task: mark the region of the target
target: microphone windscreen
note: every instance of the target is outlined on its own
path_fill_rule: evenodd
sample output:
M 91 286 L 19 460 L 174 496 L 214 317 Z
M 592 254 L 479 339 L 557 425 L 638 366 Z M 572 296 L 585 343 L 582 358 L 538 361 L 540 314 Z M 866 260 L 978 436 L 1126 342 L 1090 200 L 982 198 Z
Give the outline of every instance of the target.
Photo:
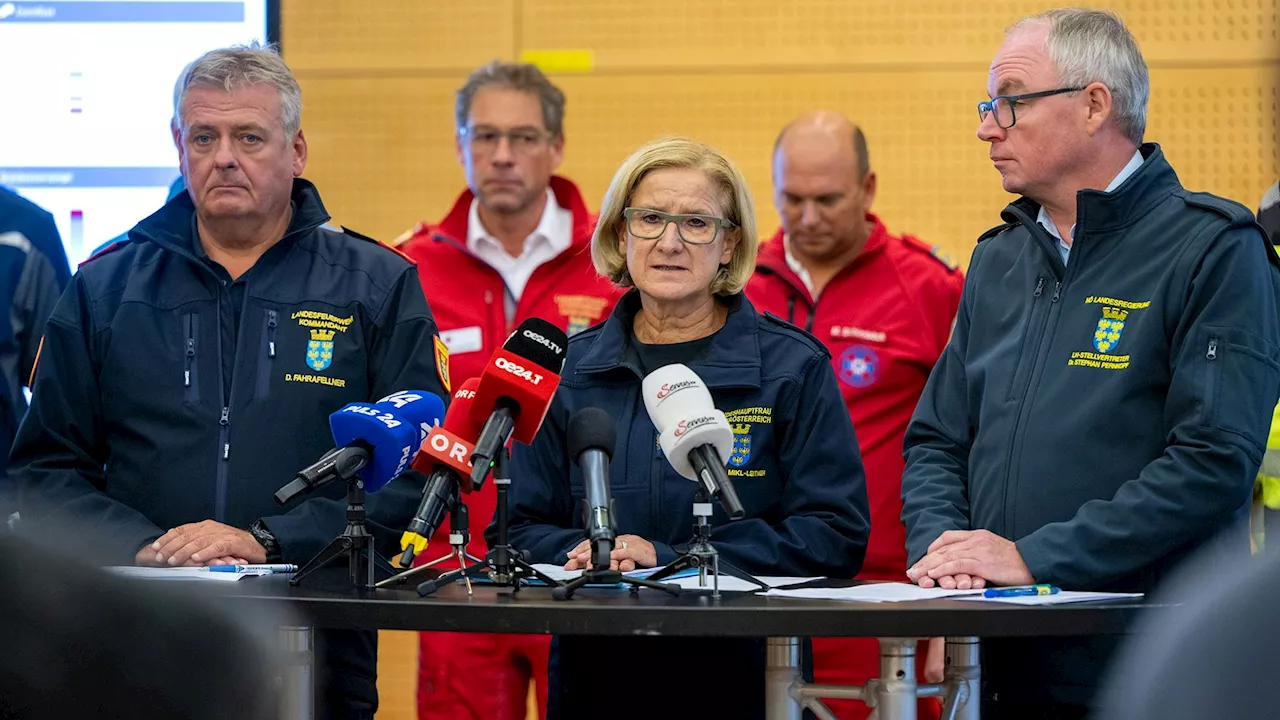
M 503 345 L 504 349 L 530 361 L 558 375 L 563 368 L 568 340 L 566 333 L 551 323 L 538 317 L 531 317 L 522 322 Z
M 576 412 L 570 417 L 567 428 L 567 445 L 570 458 L 575 461 L 585 450 L 594 449 L 603 451 L 607 457 L 611 458 L 616 442 L 616 429 L 614 420 L 610 414 L 599 408 L 587 407 Z
M 376 406 L 385 407 L 389 406 L 396 416 L 418 428 L 421 442 L 432 427 L 441 425 L 446 415 L 445 403 L 440 397 L 430 392 L 419 390 L 404 390 L 392 394 L 377 401 Z
M 647 412 L 655 427 L 660 433 L 669 429 L 674 423 L 714 409 L 714 403 L 709 391 L 699 376 L 686 365 L 677 363 L 658 368 L 645 377 L 642 383 L 642 392 Z

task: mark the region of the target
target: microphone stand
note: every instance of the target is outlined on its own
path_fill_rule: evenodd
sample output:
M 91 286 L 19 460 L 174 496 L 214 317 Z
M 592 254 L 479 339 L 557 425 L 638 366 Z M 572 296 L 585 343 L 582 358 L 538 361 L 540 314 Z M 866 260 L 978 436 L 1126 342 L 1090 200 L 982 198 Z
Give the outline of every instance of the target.
M 496 543 L 489 550 L 484 561 L 478 564 L 450 572 L 424 582 L 417 587 L 418 594 L 424 597 L 433 593 L 441 587 L 462 578 L 467 580 L 485 574 L 495 585 L 511 587 L 514 595 L 531 576 L 554 588 L 562 584 L 535 568 L 527 560 L 527 554 L 511 546 L 509 538 L 509 488 L 511 481 L 507 467 L 509 456 L 507 448 L 503 444 L 494 458 L 491 472 L 497 495 L 496 519 L 497 527 Z
M 461 501 L 461 494 L 455 486 L 449 510 L 450 518 L 450 528 L 449 541 L 451 548 L 450 552 L 425 564 L 405 570 L 392 577 L 377 583 L 376 587 L 381 588 L 393 585 L 400 585 L 406 583 L 410 577 L 452 559 L 457 559 L 460 569 L 466 570 L 468 560 L 481 565 L 484 561 L 470 554 L 467 550 L 470 541 L 468 507 Z M 471 578 L 463 576 L 467 587 L 468 595 L 472 594 Z
M 679 585 L 657 582 L 649 579 L 630 577 L 617 570 L 610 569 L 613 538 L 602 538 L 592 542 L 592 567 L 583 571 L 579 577 L 553 589 L 552 595 L 555 600 L 569 600 L 575 591 L 588 584 L 605 584 L 614 585 L 622 583 L 631 585 L 634 592 L 640 587 L 648 587 L 666 592 L 673 596 L 679 596 L 682 589 Z
M 709 520 L 713 512 L 709 491 L 700 483 L 695 492 L 693 507 L 694 522 L 694 537 L 686 552 L 648 577 L 649 581 L 658 581 L 688 569 L 698 569 L 699 585 L 705 588 L 708 569 L 712 577 L 712 598 L 720 598 L 718 579 L 720 572 L 758 586 L 762 590 L 770 589 L 765 583 L 725 561 L 720 560 L 718 551 L 710 544 L 710 525 Z
M 316 571 L 329 565 L 340 557 L 346 556 L 351 587 L 371 590 L 375 588 L 376 569 L 394 574 L 394 567 L 376 551 L 373 537 L 367 530 L 365 505 L 366 495 L 364 483 L 357 472 L 367 464 L 369 453 L 365 448 L 349 447 L 339 451 L 349 456 L 350 462 L 335 463 L 334 478 L 345 480 L 347 484 L 347 525 L 344 531 L 298 570 L 289 581 L 291 586 L 298 586 L 302 580 Z

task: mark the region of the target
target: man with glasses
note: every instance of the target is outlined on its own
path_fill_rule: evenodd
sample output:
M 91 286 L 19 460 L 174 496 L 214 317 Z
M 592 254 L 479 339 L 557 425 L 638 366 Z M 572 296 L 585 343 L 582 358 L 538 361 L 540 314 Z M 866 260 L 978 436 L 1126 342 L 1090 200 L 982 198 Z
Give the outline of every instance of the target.
M 420 225 L 401 238 L 400 250 L 417 261 L 421 282 L 447 348 L 451 379 L 455 384 L 480 375 L 489 358 L 520 322 L 534 316 L 556 323 L 571 335 L 605 319 L 621 292 L 596 273 L 589 253 L 595 222 L 575 184 L 553 174 L 563 158 L 564 95 L 535 65 L 494 62 L 475 70 L 457 93 L 455 114 L 457 153 L 469 185 L 441 222 Z M 541 712 L 545 712 L 548 636 L 423 633 L 420 642 L 419 718 L 425 719 L 519 720 L 525 716 L 528 683 L 534 678 Z M 497 498 L 492 483 L 468 496 L 471 555 L 485 557 L 483 531 L 492 520 Z M 433 537 L 431 557 L 446 553 L 448 524 Z
M 908 422 L 935 362 L 947 343 L 964 281 L 960 270 L 944 261 L 937 249 L 913 237 L 893 235 L 870 209 L 876 193 L 876 174 L 871 170 L 866 139 L 862 130 L 836 112 L 808 112 L 785 127 L 777 137 L 773 159 L 774 201 L 782 223 L 772 240 L 763 245 L 746 294 L 760 312 L 769 311 L 813 333 L 829 349 L 843 399 L 855 427 L 866 472 L 872 529 L 859 580 L 904 581 L 907 564 L 901 502 L 902 444 Z M 813 638 L 815 679 L 822 683 L 857 684 L 879 675 L 879 648 L 874 638 Z M 843 720 L 867 717 L 870 709 L 859 700 L 826 700 L 827 705 Z M 937 718 L 937 702 L 921 701 L 920 718 Z M 941 652 L 928 656 L 941 674 Z
M 989 101 L 980 102 L 978 137 L 987 142 L 1005 190 L 1022 196 L 1001 214 L 1005 224 L 982 235 L 973 254 L 952 339 L 935 368 L 906 434 L 903 496 L 911 579 L 926 588 L 1050 583 L 1063 589 L 1147 592 L 1188 552 L 1227 531 L 1242 554 L 1249 551 L 1243 525 L 1280 387 L 1280 260 L 1246 208 L 1219 197 L 1184 190 L 1157 144 L 1143 144 L 1149 84 L 1146 65 L 1132 36 L 1116 16 L 1098 10 L 1062 9 L 1023 19 L 1010 29 L 989 70 Z M 1116 638 L 986 641 L 983 662 L 983 718 L 1084 718 Z

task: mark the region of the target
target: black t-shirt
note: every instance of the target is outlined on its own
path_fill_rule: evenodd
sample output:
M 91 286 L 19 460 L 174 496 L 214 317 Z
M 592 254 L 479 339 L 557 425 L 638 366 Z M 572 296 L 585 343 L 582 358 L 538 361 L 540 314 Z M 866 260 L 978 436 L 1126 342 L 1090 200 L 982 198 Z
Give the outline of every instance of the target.
M 705 356 L 716 333 L 695 340 L 677 343 L 663 344 L 647 344 L 642 342 L 632 333 L 630 338 L 631 348 L 630 353 L 643 374 L 647 375 L 657 369 L 667 365 L 679 363 L 687 365 Z

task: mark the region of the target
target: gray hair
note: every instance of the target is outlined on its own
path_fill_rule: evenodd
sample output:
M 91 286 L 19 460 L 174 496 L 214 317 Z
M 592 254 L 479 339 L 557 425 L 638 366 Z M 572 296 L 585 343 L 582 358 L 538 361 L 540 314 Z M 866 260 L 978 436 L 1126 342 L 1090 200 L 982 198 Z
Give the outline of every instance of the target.
M 210 51 L 196 59 L 184 69 L 175 88 L 175 103 L 174 116 L 180 126 L 182 102 L 190 88 L 197 85 L 223 88 L 229 92 L 239 88 L 257 84 L 266 84 L 275 88 L 279 94 L 281 109 L 281 121 L 287 136 L 291 137 L 300 129 L 302 104 L 300 87 L 274 45 L 261 45 L 255 41 L 249 45 L 239 45 Z
M 1048 26 L 1047 51 L 1064 86 L 1082 87 L 1094 82 L 1104 84 L 1112 94 L 1115 119 L 1121 132 L 1136 144 L 1142 143 L 1145 130 L 1149 88 L 1148 69 L 1137 43 L 1118 15 L 1108 11 L 1080 8 L 1060 8 L 1024 18 L 1008 28 L 1009 34 L 1037 24 Z
M 457 130 L 463 129 L 466 125 L 472 101 L 476 93 L 485 88 L 490 87 L 523 91 L 537 96 L 540 101 L 545 128 L 553 135 L 562 135 L 565 103 L 565 96 L 559 88 L 552 84 L 537 66 L 532 64 L 508 63 L 495 60 L 472 72 L 456 95 L 455 120 Z

